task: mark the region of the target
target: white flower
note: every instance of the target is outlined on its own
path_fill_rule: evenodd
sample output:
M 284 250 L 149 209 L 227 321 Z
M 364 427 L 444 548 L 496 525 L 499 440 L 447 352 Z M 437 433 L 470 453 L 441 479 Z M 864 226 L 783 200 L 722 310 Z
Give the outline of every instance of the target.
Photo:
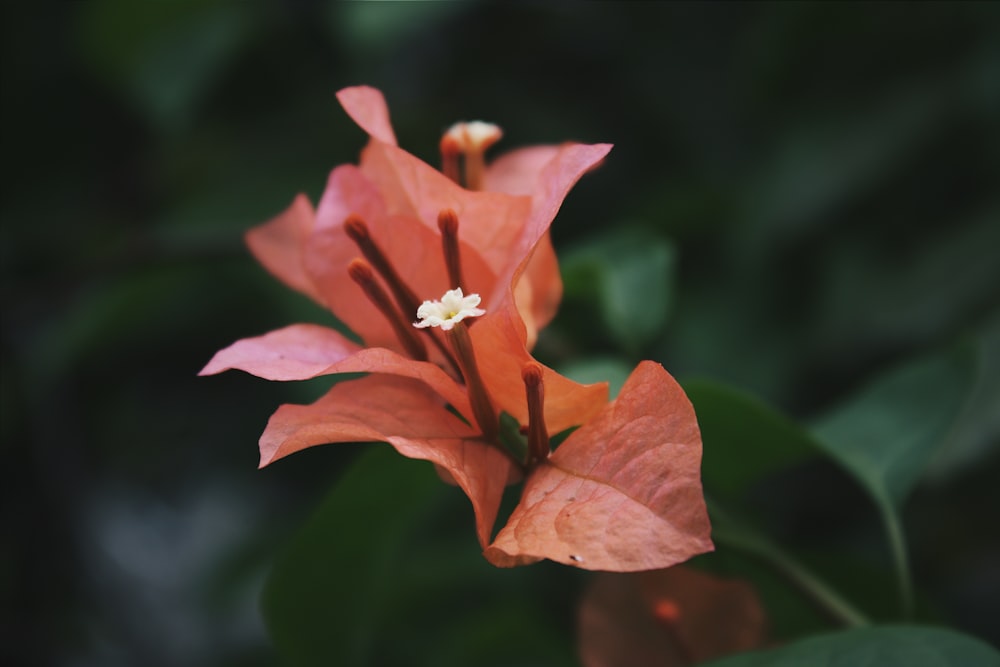
M 417 311 L 418 322 L 414 322 L 413 326 L 418 328 L 435 327 L 439 326 L 444 330 L 451 330 L 455 324 L 467 317 L 474 317 L 483 315 L 486 311 L 477 307 L 482 300 L 477 293 L 464 296 L 461 287 L 446 292 L 440 301 L 424 301 Z

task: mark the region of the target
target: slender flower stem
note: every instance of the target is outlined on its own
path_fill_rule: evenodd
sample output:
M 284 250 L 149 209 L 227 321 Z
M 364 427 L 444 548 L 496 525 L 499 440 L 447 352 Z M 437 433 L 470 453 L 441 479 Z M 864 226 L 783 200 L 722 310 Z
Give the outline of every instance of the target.
M 492 401 L 480 375 L 468 329 L 463 322 L 457 322 L 447 333 L 447 337 L 453 348 L 467 386 L 470 401 L 474 416 L 481 430 L 484 440 L 491 443 L 496 443 L 499 430 L 499 424 Z
M 791 585 L 797 589 L 822 611 L 845 627 L 862 627 L 871 625 L 871 620 L 808 569 L 780 548 L 761 536 L 748 530 L 739 528 L 731 517 L 706 496 L 713 525 L 713 539 L 717 542 L 756 557 L 770 566 Z
M 483 150 L 470 150 L 465 153 L 464 167 L 465 175 L 465 187 L 470 190 L 480 191 L 484 189 L 485 171 L 485 156 Z
M 461 154 L 461 147 L 455 138 L 446 133 L 442 139 L 440 145 L 440 150 L 442 158 L 442 173 L 455 183 L 461 185 L 461 179 L 459 162 L 459 158 Z

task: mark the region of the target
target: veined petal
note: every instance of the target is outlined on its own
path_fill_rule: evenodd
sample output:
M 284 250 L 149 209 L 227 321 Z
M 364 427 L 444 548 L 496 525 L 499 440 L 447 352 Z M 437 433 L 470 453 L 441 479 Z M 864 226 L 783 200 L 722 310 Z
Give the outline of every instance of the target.
M 340 165 L 331 171 L 323 194 L 318 205 L 316 215 L 316 230 L 323 230 L 341 227 L 345 219 L 351 215 L 357 215 L 366 220 L 385 216 L 385 203 L 376 185 L 370 181 L 356 165 Z
M 295 324 L 273 331 L 261 336 L 242 339 L 216 353 L 198 375 L 212 375 L 233 369 L 241 370 L 265 379 L 281 381 L 303 380 L 330 373 L 331 366 L 364 349 L 333 329 L 313 324 Z
M 403 456 L 430 461 L 447 471 L 468 496 L 475 512 L 478 538 L 484 547 L 488 542 L 507 480 L 516 479 L 516 467 L 510 459 L 496 448 L 476 440 L 477 432 L 446 409 L 435 393 L 418 381 L 382 375 L 371 376 L 338 384 L 312 405 L 283 405 L 271 418 L 260 440 L 261 467 L 290 454 L 319 444 L 367 441 L 389 441 Z
M 498 289 L 514 284 L 524 271 L 531 258 L 531 253 L 548 230 L 563 201 L 571 188 L 585 173 L 599 164 L 611 149 L 611 144 L 564 144 L 539 171 L 531 197 L 531 210 L 515 242 L 510 248 L 507 256 L 508 262 L 498 270 Z M 490 302 L 499 301 L 498 295 L 492 295 Z
M 557 311 L 563 294 L 563 285 L 557 259 L 549 233 L 545 233 L 537 244 L 529 261 L 514 287 L 514 298 L 526 327 L 527 349 L 533 349 L 539 331 L 550 323 Z
M 245 240 L 252 253 L 267 270 L 280 280 L 292 288 L 307 295 L 323 305 L 324 299 L 306 272 L 303 265 L 303 253 L 306 242 L 315 225 L 315 213 L 306 195 L 300 194 L 286 210 L 268 222 L 253 228 L 246 233 Z
M 558 145 L 542 145 L 522 148 L 506 152 L 499 156 L 487 166 L 484 181 L 485 189 L 489 191 L 502 192 L 515 195 L 532 195 L 537 187 L 541 173 L 545 166 L 554 159 L 562 147 Z
M 367 86 L 357 86 L 341 89 L 336 95 L 339 102 L 351 118 L 366 132 L 372 137 L 386 144 L 396 145 L 396 140 L 389 116 L 388 106 L 382 93 L 377 89 Z
M 218 352 L 199 374 L 210 375 L 233 369 L 241 370 L 266 379 L 284 381 L 308 379 L 324 375 L 360 372 L 376 373 L 418 380 L 434 390 L 442 400 L 450 404 L 467 419 L 472 420 L 473 414 L 464 390 L 440 368 L 432 363 L 415 361 L 385 348 L 363 348 L 336 331 L 319 325 L 299 324 L 276 330 L 259 337 L 243 339 Z
M 642 362 L 627 380 L 619 396 L 594 419 L 573 433 L 548 460 L 537 466 L 526 481 L 520 504 L 484 555 L 497 566 L 512 566 L 545 558 L 586 569 L 620 571 L 633 571 L 665 568 L 712 549 L 710 527 L 700 481 L 701 441 L 694 410 L 680 386 L 658 363 Z

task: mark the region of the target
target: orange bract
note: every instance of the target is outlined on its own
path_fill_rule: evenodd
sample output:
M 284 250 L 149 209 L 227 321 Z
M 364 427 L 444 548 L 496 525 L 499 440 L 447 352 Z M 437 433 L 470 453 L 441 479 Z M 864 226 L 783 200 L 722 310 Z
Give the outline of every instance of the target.
M 363 372 L 370 376 L 339 383 L 312 405 L 284 405 L 272 416 L 260 440 L 261 466 L 308 447 L 334 442 L 385 441 L 405 456 L 432 461 L 445 478 L 461 486 L 473 504 L 478 538 L 490 562 L 504 566 L 549 559 L 588 569 L 633 570 L 665 567 L 712 548 L 700 483 L 700 436 L 692 407 L 675 381 L 657 364 L 645 362 L 634 372 L 616 401 L 607 404 L 607 384 L 580 385 L 535 362 L 529 352 L 538 330 L 552 318 L 561 295 L 561 280 L 547 231 L 565 195 L 582 174 L 600 162 L 611 146 L 570 144 L 522 149 L 484 167 L 478 154 L 472 180 L 490 190 L 471 192 L 397 146 L 383 96 L 373 88 L 355 87 L 337 93 L 347 113 L 371 136 L 359 164 L 335 167 L 316 210 L 301 194 L 285 212 L 246 234 L 250 250 L 269 271 L 290 286 L 327 307 L 364 342 L 360 345 L 333 329 L 302 323 L 237 342 L 217 353 L 201 372 L 204 376 L 235 368 L 272 380 L 301 380 L 329 374 Z M 531 455 L 519 461 L 499 443 L 499 423 L 504 412 L 531 432 Z M 491 537 L 505 486 L 527 474 L 522 501 L 492 543 Z M 548 437 L 575 426 L 580 427 L 551 455 Z M 438 312 L 432 306 L 443 293 L 449 306 Z M 419 308 L 423 313 L 419 329 L 412 326 Z
M 712 549 L 710 527 L 700 481 L 701 440 L 693 408 L 679 385 L 655 362 L 642 362 L 626 381 L 618 398 L 570 435 L 548 459 L 535 467 L 526 479 L 521 501 L 486 553 L 487 559 L 499 566 L 519 565 L 544 558 L 586 569 L 632 571 L 665 568 Z

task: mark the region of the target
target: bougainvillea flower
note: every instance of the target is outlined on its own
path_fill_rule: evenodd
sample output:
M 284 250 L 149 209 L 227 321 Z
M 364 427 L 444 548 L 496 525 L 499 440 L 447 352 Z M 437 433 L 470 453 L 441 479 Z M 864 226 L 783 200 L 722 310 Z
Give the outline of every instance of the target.
M 607 573 L 595 578 L 582 599 L 578 616 L 578 649 L 584 667 L 677 667 L 696 664 L 735 653 L 761 648 L 767 644 L 767 618 L 755 589 L 747 581 L 724 579 L 683 565 L 667 569 L 631 574 Z
M 528 254 L 532 258 L 515 286 L 516 300 L 526 325 L 530 347 L 538 330 L 551 320 L 561 296 L 561 282 L 547 230 L 567 193 L 579 178 L 603 159 L 611 145 L 568 144 L 527 148 L 507 153 L 485 169 L 484 191 L 466 188 L 397 146 L 384 98 L 378 90 L 362 86 L 341 90 L 337 96 L 346 112 L 371 136 L 358 166 L 344 165 L 334 169 L 316 211 L 305 196 L 299 196 L 283 214 L 247 234 L 248 245 L 259 261 L 282 281 L 328 307 L 369 346 L 405 351 L 389 325 L 366 301 L 358 299 L 358 287 L 352 283 L 344 268 L 358 253 L 360 242 L 376 244 L 422 300 L 458 286 L 448 281 L 440 256 L 439 218 L 446 211 L 460 223 L 459 239 L 469 291 L 481 294 L 486 303 L 496 303 L 509 288 L 514 273 Z M 352 229 L 344 225 L 349 217 L 359 223 Z M 475 154 L 474 146 L 463 147 L 470 154 Z
M 555 260 L 538 254 L 546 244 L 549 224 L 568 188 L 607 153 L 608 146 L 542 147 L 506 158 L 496 170 L 475 164 L 490 137 L 489 128 L 460 126 L 444 154 L 461 153 L 467 169 L 463 185 L 497 183 L 502 192 L 470 190 L 397 148 L 381 95 L 369 88 L 353 88 L 338 94 L 347 112 L 371 135 L 360 165 L 335 168 L 316 212 L 302 196 L 286 212 L 248 235 L 249 246 L 264 265 L 285 282 L 328 306 L 362 341 L 361 345 L 332 329 L 304 323 L 238 342 L 216 354 L 201 374 L 240 369 L 273 380 L 306 379 L 326 374 L 364 372 L 372 375 L 338 384 L 312 406 L 282 406 L 272 417 L 260 441 L 261 466 L 307 447 L 333 442 L 387 441 L 405 456 L 433 461 L 445 478 L 458 484 L 473 502 L 479 539 L 489 560 L 505 567 L 546 558 L 590 569 L 632 570 L 665 567 L 711 547 L 699 480 L 700 442 L 692 408 L 674 381 L 657 364 L 640 365 L 617 401 L 607 404 L 607 385 L 580 385 L 535 362 L 528 352 L 539 324 L 551 316 Z M 525 496 L 506 527 L 490 542 L 505 484 L 525 477 Z M 548 436 L 579 426 L 553 455 Z

